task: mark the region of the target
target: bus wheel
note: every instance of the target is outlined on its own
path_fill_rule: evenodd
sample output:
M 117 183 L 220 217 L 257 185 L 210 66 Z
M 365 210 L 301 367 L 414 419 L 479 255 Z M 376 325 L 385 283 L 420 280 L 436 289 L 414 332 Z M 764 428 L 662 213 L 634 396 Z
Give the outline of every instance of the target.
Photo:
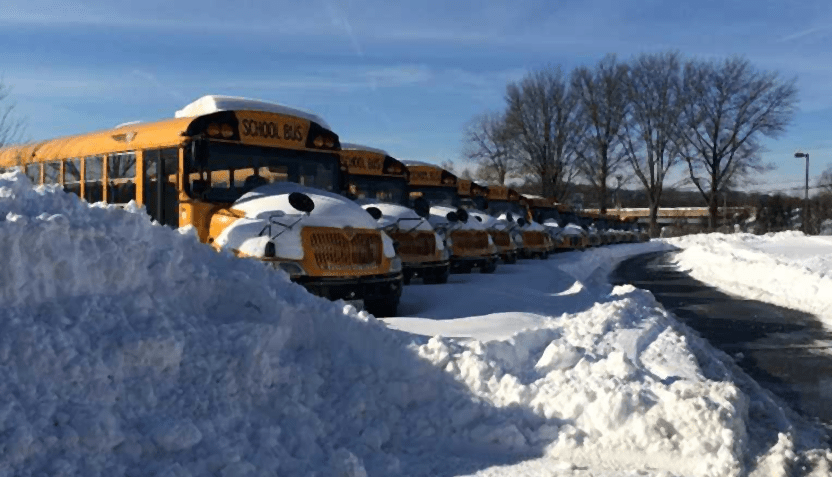
M 440 269 L 435 269 L 430 272 L 425 274 L 424 279 L 424 284 L 443 284 L 447 283 L 450 273 L 449 265 Z
M 400 297 L 397 295 L 392 295 L 387 297 L 378 299 L 369 300 L 365 300 L 364 309 L 378 318 L 396 316 Z
M 411 281 L 413 275 L 412 272 L 407 272 L 403 274 L 403 283 L 404 285 L 408 285 L 412 282 Z
M 509 264 L 513 264 L 517 262 L 517 257 L 516 253 L 509 253 L 504 260 L 504 263 Z
M 497 267 L 497 263 L 495 259 L 494 261 L 489 262 L 486 266 L 480 268 L 480 273 L 486 273 L 490 274 L 495 272 Z
M 549 258 L 549 252 L 547 251 L 545 251 L 540 254 L 540 258 L 541 260 L 545 260 Z

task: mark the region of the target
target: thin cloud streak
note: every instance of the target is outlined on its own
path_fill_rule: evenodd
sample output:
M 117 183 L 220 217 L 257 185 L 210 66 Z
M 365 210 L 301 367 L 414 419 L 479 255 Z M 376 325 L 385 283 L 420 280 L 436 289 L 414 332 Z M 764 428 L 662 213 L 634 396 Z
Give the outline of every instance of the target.
M 807 29 L 787 36 L 783 37 L 778 40 L 779 43 L 789 42 L 809 36 L 813 36 L 819 33 L 826 32 L 830 30 L 830 26 L 821 26 Z

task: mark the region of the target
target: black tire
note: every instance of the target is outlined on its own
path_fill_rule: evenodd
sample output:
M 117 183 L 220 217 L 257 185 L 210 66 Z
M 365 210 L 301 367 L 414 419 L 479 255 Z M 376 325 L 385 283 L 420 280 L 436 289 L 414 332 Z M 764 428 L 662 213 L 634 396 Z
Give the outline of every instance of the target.
M 484 273 L 488 274 L 493 273 L 496 271 L 497 265 L 497 261 L 495 260 L 490 262 L 485 266 L 480 268 L 480 273 Z
M 456 273 L 465 274 L 471 273 L 472 271 L 472 266 L 468 264 L 461 264 L 456 267 L 452 270 Z
M 549 257 L 549 252 L 547 251 L 545 251 L 540 254 L 540 259 L 543 260 L 547 260 Z
M 516 253 L 509 253 L 504 260 L 504 263 L 509 264 L 515 264 L 517 261 L 517 257 Z
M 384 298 L 369 300 L 365 300 L 364 305 L 364 309 L 378 318 L 396 316 L 400 299 L 400 295 L 391 295 Z
M 425 284 L 443 284 L 447 283 L 450 274 L 450 270 L 449 265 L 440 269 L 435 269 L 430 272 L 425 274 L 423 279 Z
M 403 283 L 404 285 L 408 285 L 411 283 L 412 277 L 413 276 L 412 272 L 408 272 L 403 274 Z

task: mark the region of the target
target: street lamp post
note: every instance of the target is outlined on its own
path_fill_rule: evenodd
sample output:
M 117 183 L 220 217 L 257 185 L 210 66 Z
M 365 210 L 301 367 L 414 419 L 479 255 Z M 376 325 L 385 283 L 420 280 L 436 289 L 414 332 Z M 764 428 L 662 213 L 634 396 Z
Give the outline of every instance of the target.
M 800 158 L 805 157 L 806 162 L 805 181 L 804 207 L 803 214 L 803 231 L 806 235 L 809 229 L 808 226 L 808 210 L 809 204 L 808 195 L 809 173 L 809 153 L 797 152 L 794 154 L 795 158 Z

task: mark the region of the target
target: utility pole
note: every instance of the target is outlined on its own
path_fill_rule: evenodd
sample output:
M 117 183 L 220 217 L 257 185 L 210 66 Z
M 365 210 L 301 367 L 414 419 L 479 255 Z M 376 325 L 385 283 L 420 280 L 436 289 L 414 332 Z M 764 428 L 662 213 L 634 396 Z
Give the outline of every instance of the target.
M 809 229 L 808 224 L 809 216 L 808 212 L 809 204 L 808 193 L 809 185 L 809 153 L 796 152 L 794 155 L 796 159 L 797 158 L 805 157 L 806 166 L 805 175 L 805 190 L 804 199 L 803 214 L 802 227 L 804 234 L 808 234 Z

